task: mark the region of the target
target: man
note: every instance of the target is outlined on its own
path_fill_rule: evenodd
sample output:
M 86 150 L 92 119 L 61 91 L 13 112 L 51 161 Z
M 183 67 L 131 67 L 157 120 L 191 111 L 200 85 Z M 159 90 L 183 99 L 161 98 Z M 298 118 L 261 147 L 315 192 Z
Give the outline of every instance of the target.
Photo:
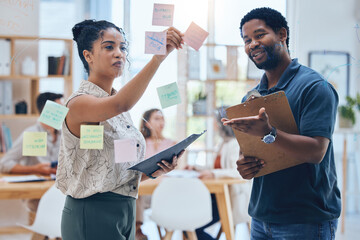
M 332 140 L 338 102 L 338 95 L 332 86 L 321 75 L 309 68 L 299 64 L 297 59 L 291 59 L 288 51 L 289 37 L 289 30 L 285 18 L 278 12 L 269 8 L 259 8 L 251 11 L 242 18 L 240 25 L 240 32 L 245 44 L 245 51 L 258 68 L 266 70 L 259 84 L 255 89 L 263 96 L 279 91 L 284 91 L 287 97 L 300 134 L 290 134 L 275 128 L 271 125 L 265 108 L 261 108 L 258 115 L 245 118 L 229 119 L 223 119 L 224 125 L 230 125 L 235 129 L 257 137 L 276 149 L 284 151 L 289 156 L 303 162 L 303 164 L 260 177 L 254 178 L 248 213 L 252 216 L 251 239 L 316 239 L 334 239 L 341 208 L 340 194 L 337 183 Z M 242 177 L 246 179 L 252 179 L 261 168 L 266 168 L 266 160 L 241 155 L 237 163 L 237 168 Z M 244 97 L 243 102 L 248 98 Z
M 24 130 L 24 132 L 48 132 L 47 141 L 47 156 L 22 156 L 22 146 L 23 138 L 22 134 L 19 138 L 17 138 L 12 147 L 5 155 L 0 161 L 0 172 L 3 173 L 26 174 L 37 174 L 48 175 L 56 173 L 56 169 L 51 167 L 50 165 L 52 161 L 57 161 L 58 157 L 59 147 L 60 142 L 59 131 L 51 127 L 40 122 L 37 122 L 36 124 Z M 37 98 L 36 105 L 37 103 L 37 108 L 40 114 L 43 109 L 47 100 L 55 101 L 55 102 L 59 103 L 63 95 L 49 92 L 45 92 L 40 94 Z
M 47 125 L 40 122 L 38 122 L 24 130 L 24 132 L 47 132 L 47 156 L 23 156 L 22 153 L 23 135 L 22 135 L 16 139 L 11 149 L 6 153 L 4 157 L 0 159 L 0 173 L 25 174 L 38 174 L 45 175 L 56 174 L 56 167 L 51 165 L 52 162 L 57 162 L 60 144 L 60 132 L 57 130 Z M 39 95 L 36 102 L 39 113 L 42 111 L 47 100 L 54 101 L 61 104 L 61 99 L 64 95 L 48 92 L 46 92 Z M 35 216 L 39 200 L 33 199 L 25 202 L 30 213 L 30 221 L 33 221 Z M 38 234 L 34 234 L 31 240 L 35 240 L 45 239 L 45 237 Z

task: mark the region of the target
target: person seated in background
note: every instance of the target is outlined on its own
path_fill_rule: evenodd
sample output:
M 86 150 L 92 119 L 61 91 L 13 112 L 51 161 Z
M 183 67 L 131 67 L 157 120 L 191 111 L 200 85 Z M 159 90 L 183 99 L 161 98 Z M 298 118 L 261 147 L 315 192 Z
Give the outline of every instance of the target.
M 56 174 L 56 166 L 51 167 L 51 163 L 57 163 L 60 144 L 60 131 L 40 122 L 35 122 L 37 123 L 25 129 L 24 132 L 47 132 L 47 152 L 46 156 L 22 156 L 23 134 L 20 135 L 14 142 L 13 146 L 0 160 L 0 173 L 23 174 L 38 174 L 45 175 Z M 61 99 L 64 95 L 50 92 L 40 93 L 37 97 L 36 104 L 39 114 L 42 111 L 47 100 L 50 100 L 61 104 Z M 24 201 L 29 212 L 30 223 L 32 223 L 35 217 L 39 201 L 37 198 Z M 45 236 L 33 233 L 32 240 L 46 239 Z
M 145 139 L 146 143 L 145 159 L 146 159 L 176 144 L 173 140 L 165 138 L 163 135 L 163 131 L 165 124 L 165 120 L 163 114 L 159 109 L 154 108 L 149 110 L 144 113 L 142 118 L 140 127 L 140 131 L 143 135 Z M 139 196 L 136 202 L 136 240 L 148 240 L 147 236 L 142 232 L 141 227 L 143 223 L 143 215 L 145 209 L 150 208 L 151 200 L 151 195 L 147 195 L 143 196 Z
M 235 178 L 243 179 L 238 172 L 236 162 L 239 158 L 240 147 L 231 128 L 222 124 L 221 119 L 225 114 L 224 110 L 226 107 L 217 108 L 216 115 L 216 122 L 217 122 L 215 130 L 217 129 L 222 140 L 218 149 L 214 164 L 212 169 L 205 169 L 201 170 L 195 166 L 187 166 L 186 169 L 191 170 L 195 170 L 199 172 L 199 179 L 206 179 Z M 247 223 L 249 227 L 250 217 L 247 211 L 250 197 L 251 181 L 240 184 L 234 184 L 230 186 L 230 197 L 234 224 L 235 226 L 240 223 Z M 211 222 L 200 228 L 196 229 L 196 235 L 199 240 L 211 240 L 215 239 L 204 230 L 220 220 L 215 194 L 211 194 L 212 202 L 212 209 L 213 219 Z
M 51 168 L 51 162 L 55 162 L 58 160 L 58 156 L 60 143 L 60 132 L 57 130 L 47 125 L 40 122 L 35 122 L 37 123 L 25 129 L 24 132 L 47 132 L 47 152 L 46 156 L 22 156 L 23 133 L 15 140 L 13 145 L 11 149 L 6 153 L 0 161 L 0 173 L 25 174 L 35 174 L 48 175 L 56 173 L 56 168 Z M 61 104 L 61 99 L 64 95 L 55 93 L 48 92 L 39 94 L 37 98 L 36 103 L 37 108 L 40 114 L 43 109 L 47 100 L 50 100 Z

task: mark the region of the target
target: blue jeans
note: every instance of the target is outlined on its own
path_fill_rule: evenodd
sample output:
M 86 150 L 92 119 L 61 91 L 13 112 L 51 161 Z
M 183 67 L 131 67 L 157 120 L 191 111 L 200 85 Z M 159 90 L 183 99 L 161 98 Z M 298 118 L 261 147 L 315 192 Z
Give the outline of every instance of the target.
M 338 220 L 326 221 L 320 223 L 310 224 L 284 224 L 266 223 L 259 221 L 255 219 L 252 219 L 251 224 L 251 240 L 308 240 L 331 240 L 335 239 L 335 233 L 337 228 Z

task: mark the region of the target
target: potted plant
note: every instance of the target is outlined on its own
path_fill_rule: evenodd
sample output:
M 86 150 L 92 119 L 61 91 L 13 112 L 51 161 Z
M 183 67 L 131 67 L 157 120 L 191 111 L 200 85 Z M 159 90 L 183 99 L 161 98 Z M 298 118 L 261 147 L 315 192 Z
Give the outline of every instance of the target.
M 206 102 L 207 95 L 202 92 L 200 92 L 195 96 L 195 100 L 192 105 L 193 105 L 193 115 L 206 115 L 207 111 L 206 110 L 207 103 Z
M 360 101 L 357 101 L 358 99 L 360 100 L 360 96 L 358 93 L 357 95 L 357 99 L 353 98 L 352 98 L 349 96 L 346 97 L 346 104 L 344 105 L 339 106 L 338 111 L 339 109 L 339 127 L 342 128 L 352 128 L 356 121 L 356 117 L 354 107 L 356 104 L 359 109 L 360 109 Z

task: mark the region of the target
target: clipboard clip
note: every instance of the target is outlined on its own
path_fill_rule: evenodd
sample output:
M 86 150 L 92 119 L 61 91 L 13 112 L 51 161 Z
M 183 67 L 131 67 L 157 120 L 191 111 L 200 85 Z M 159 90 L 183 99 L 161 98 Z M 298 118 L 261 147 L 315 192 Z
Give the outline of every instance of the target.
M 261 95 L 256 89 L 252 89 L 254 90 L 250 90 L 248 93 L 247 91 L 246 100 L 247 101 L 251 98 L 253 97 L 254 99 L 262 96 Z

